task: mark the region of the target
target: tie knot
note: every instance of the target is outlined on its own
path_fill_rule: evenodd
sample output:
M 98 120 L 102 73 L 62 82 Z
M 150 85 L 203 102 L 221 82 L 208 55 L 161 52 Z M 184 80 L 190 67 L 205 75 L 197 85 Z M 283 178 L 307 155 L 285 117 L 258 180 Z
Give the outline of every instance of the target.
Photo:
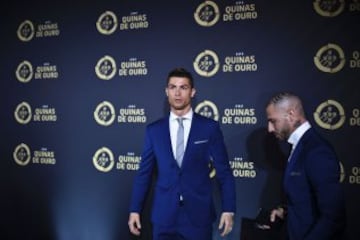
M 178 118 L 177 119 L 177 120 L 180 126 L 184 125 L 183 124 L 183 122 L 184 118 L 180 117 Z

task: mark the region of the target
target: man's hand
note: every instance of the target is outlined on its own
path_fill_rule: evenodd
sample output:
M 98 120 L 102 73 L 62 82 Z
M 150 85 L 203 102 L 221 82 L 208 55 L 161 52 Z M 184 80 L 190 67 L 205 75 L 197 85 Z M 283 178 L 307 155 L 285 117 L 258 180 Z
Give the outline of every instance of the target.
M 135 235 L 138 236 L 139 236 L 141 232 L 140 233 L 141 228 L 140 217 L 139 213 L 130 213 L 128 223 L 130 232 Z
M 270 220 L 271 222 L 275 222 L 276 218 L 277 217 L 281 219 L 284 219 L 285 215 L 285 211 L 284 208 L 280 207 L 277 208 L 272 210 L 271 214 L 270 215 Z
M 219 230 L 223 229 L 221 236 L 223 237 L 231 232 L 233 227 L 233 219 L 234 213 L 228 212 L 223 212 L 221 216 L 219 226 Z
M 271 223 L 275 222 L 276 218 L 284 219 L 285 215 L 285 211 L 284 208 L 280 207 L 277 208 L 272 210 L 270 214 L 270 221 Z M 263 230 L 267 230 L 271 229 L 271 226 L 266 224 L 258 224 L 257 226 L 258 228 Z

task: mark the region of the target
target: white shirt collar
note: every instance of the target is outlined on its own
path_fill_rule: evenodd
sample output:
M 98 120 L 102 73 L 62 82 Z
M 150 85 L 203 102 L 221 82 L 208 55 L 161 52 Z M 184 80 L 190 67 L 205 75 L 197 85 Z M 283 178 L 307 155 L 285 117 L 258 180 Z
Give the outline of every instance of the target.
M 193 115 L 193 111 L 191 108 L 190 111 L 184 115 L 182 116 L 181 117 L 188 120 L 192 120 Z M 170 121 L 175 120 L 178 118 L 180 117 L 178 116 L 172 112 L 170 112 Z
M 300 139 L 309 128 L 311 128 L 310 122 L 306 121 L 297 128 L 290 136 L 287 141 L 288 141 L 288 143 L 292 144 L 292 148 L 294 149 L 297 144 L 298 143 Z

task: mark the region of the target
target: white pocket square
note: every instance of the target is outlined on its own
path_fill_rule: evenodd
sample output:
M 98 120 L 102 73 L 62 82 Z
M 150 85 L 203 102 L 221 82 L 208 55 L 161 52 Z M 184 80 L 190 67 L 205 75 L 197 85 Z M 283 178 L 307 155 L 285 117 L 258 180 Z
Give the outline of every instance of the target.
M 292 171 L 291 173 L 290 171 L 290 176 L 300 176 L 303 174 L 300 172 Z
M 199 140 L 194 142 L 194 144 L 200 144 L 208 142 L 208 139 L 204 139 L 206 140 Z

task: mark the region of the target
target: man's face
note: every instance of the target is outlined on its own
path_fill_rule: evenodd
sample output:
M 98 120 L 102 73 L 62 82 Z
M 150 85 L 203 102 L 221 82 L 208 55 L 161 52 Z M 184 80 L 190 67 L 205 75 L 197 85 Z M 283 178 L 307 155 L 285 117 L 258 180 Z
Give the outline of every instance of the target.
M 191 108 L 191 99 L 195 94 L 195 89 L 191 87 L 190 83 L 188 78 L 182 77 L 171 77 L 169 80 L 168 85 L 166 89 L 166 92 L 171 109 L 175 111 L 186 111 Z
M 286 111 L 280 108 L 275 107 L 272 103 L 266 109 L 267 116 L 268 122 L 268 132 L 273 133 L 278 139 L 283 140 L 287 140 L 291 134 L 292 130 L 288 115 Z

